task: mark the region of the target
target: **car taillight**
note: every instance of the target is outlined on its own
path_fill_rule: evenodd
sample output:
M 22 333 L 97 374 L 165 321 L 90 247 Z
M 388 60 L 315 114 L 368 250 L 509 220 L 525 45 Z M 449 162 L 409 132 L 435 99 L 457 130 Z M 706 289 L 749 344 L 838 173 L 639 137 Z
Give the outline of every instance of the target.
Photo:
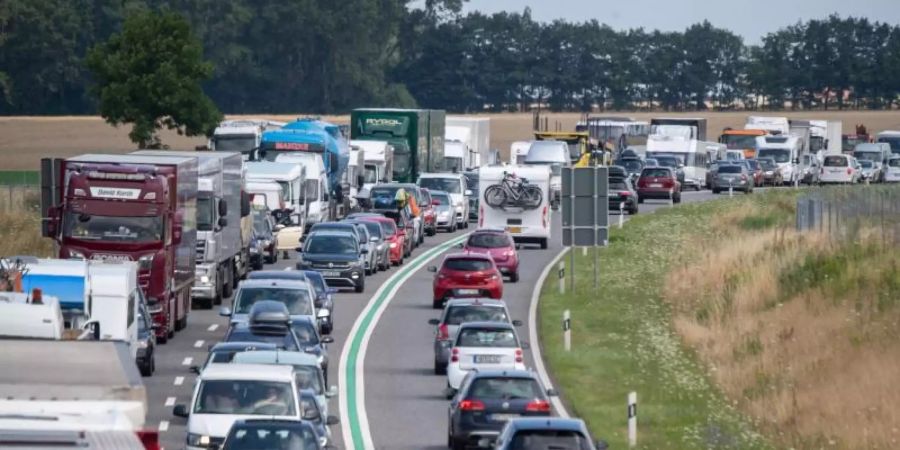
M 518 363 L 522 363 L 523 361 L 523 353 L 522 349 L 518 348 L 515 351 L 515 361 Z
M 478 400 L 462 400 L 459 405 L 459 409 L 462 411 L 481 411 L 485 410 L 485 406 L 483 402 Z
M 449 340 L 449 332 L 448 325 L 446 324 L 440 324 L 438 328 L 438 332 L 437 339 L 441 341 L 444 341 Z
M 526 405 L 526 412 L 551 412 L 551 407 L 549 402 L 544 400 L 534 400 Z
M 139 430 L 135 432 L 135 433 L 142 444 L 145 450 L 161 450 L 162 448 L 159 442 L 159 435 L 158 431 L 154 430 Z
M 450 361 L 453 362 L 459 362 L 459 352 L 458 348 L 454 348 L 451 350 L 451 354 Z
M 618 196 L 627 197 L 630 195 L 630 192 L 626 191 L 620 191 Z
M 848 175 L 852 174 L 852 168 L 849 168 L 848 166 L 847 173 Z
M 543 228 L 547 229 L 548 225 L 548 208 L 546 205 L 543 209 L 542 214 L 542 220 Z
M 484 207 L 483 205 L 479 207 L 479 227 L 481 227 L 483 226 L 484 218 Z

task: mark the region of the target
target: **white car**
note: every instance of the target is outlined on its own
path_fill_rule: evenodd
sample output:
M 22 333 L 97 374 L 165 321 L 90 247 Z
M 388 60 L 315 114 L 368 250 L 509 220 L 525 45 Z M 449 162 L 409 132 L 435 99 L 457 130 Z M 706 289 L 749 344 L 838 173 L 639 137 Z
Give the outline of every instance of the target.
M 328 399 L 335 397 L 338 391 L 336 386 L 332 386 L 326 389 L 324 374 L 321 366 L 315 355 L 305 353 L 275 350 L 263 350 L 259 351 L 250 351 L 237 353 L 232 360 L 232 364 L 261 364 L 282 365 L 293 367 L 298 384 L 298 389 L 307 389 L 313 392 L 324 416 L 328 415 L 329 408 Z
M 829 155 L 824 158 L 819 178 L 819 182 L 824 184 L 829 183 L 845 183 L 843 184 L 855 183 L 859 176 L 853 164 L 853 157 L 848 155 Z
M 187 418 L 187 450 L 205 450 L 211 448 L 219 448 L 235 421 L 256 418 L 300 420 L 300 408 L 293 367 L 286 365 L 230 364 L 214 364 L 209 366 L 200 374 L 195 385 L 190 410 L 184 404 L 176 405 L 173 412 L 175 416 Z
M 883 181 L 888 182 L 900 182 L 900 157 L 889 158 L 887 165 L 884 168 Z
M 526 344 L 521 343 L 511 323 L 495 322 L 468 322 L 461 325 L 458 330 L 453 346 L 450 351 L 450 359 L 447 367 L 448 389 L 446 393 L 449 399 L 459 388 L 463 380 L 468 372 L 475 369 L 484 370 L 525 370 L 523 349 L 527 348 Z
M 472 193 L 468 186 L 466 177 L 461 173 L 422 173 L 419 178 L 417 184 L 421 187 L 433 191 L 443 191 L 448 193 L 451 199 L 452 209 L 455 215 L 457 223 L 460 228 L 468 228 L 469 206 L 468 198 Z

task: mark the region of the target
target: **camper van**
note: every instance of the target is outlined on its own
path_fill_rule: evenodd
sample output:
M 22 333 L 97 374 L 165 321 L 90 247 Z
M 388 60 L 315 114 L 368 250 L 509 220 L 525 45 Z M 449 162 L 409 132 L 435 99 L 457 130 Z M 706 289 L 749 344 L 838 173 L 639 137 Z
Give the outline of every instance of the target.
M 479 227 L 487 227 L 504 229 L 511 234 L 516 243 L 538 243 L 542 249 L 546 249 L 551 235 L 551 228 L 552 220 L 550 208 L 552 171 L 550 165 L 539 165 L 501 166 L 487 166 L 479 168 L 479 198 L 483 200 L 479 204 Z M 486 191 L 493 186 L 502 184 L 506 176 L 514 176 L 540 188 L 542 195 L 541 202 L 534 207 L 491 207 L 484 200 Z
M 774 159 L 781 172 L 785 185 L 791 185 L 798 181 L 800 177 L 800 172 L 797 167 L 802 151 L 802 143 L 800 138 L 794 136 L 774 135 L 763 136 L 757 137 L 757 158 L 770 158 Z
M 510 150 L 510 154 L 509 158 L 510 164 L 523 164 L 526 156 L 531 145 L 531 142 L 527 141 L 516 141 L 511 144 Z

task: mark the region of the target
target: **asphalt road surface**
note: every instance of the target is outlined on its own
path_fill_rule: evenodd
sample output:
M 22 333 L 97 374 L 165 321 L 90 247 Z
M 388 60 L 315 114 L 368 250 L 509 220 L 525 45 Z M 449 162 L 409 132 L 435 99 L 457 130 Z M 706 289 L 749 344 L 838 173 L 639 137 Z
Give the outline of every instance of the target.
M 437 262 L 443 253 L 454 250 L 454 243 L 474 227 L 452 234 L 440 233 L 426 240 L 403 266 L 368 277 L 365 294 L 342 292 L 335 297 L 333 343 L 329 347 L 329 384 L 338 385 L 339 397 L 332 400 L 332 414 L 341 413 L 342 423 L 331 429 L 336 448 L 353 448 L 344 444 L 344 436 L 353 436 L 355 442 L 379 449 L 446 449 L 447 435 L 447 400 L 442 396 L 447 378 L 433 374 L 432 327 L 426 322 L 440 313 L 431 308 L 431 285 L 433 275 L 425 270 L 431 258 Z M 170 450 L 184 448 L 186 434 L 186 420 L 171 415 L 174 404 L 190 404 L 195 377 L 188 368 L 205 360 L 208 346 L 221 340 L 227 328 L 228 319 L 218 316 L 218 307 L 211 310 L 193 310 L 190 315 L 188 326 L 167 344 L 157 347 L 156 374 L 144 379 L 148 393 L 148 427 L 158 426 L 163 447 Z M 528 306 L 537 278 L 545 266 L 555 258 L 562 248 L 559 234 L 555 234 L 547 251 L 527 245 L 520 250 L 520 282 L 504 284 L 504 297 L 513 318 L 523 320 L 519 332 L 522 340 L 528 340 Z M 365 312 L 353 333 L 353 344 L 348 350 L 346 371 L 339 371 L 342 353 L 358 317 Z M 683 193 L 683 202 L 703 201 L 719 197 L 704 191 Z M 670 206 L 667 202 L 648 201 L 641 205 L 640 215 Z M 265 269 L 291 269 L 296 260 L 293 254 L 289 260 L 281 260 Z M 354 356 L 363 360 L 362 371 L 352 370 Z M 531 352 L 526 352 L 526 365 L 533 367 Z M 618 214 L 611 214 L 610 225 L 618 222 Z M 556 214 L 553 225 L 557 231 L 561 222 Z M 347 386 L 339 385 L 342 379 L 351 387 L 349 396 Z

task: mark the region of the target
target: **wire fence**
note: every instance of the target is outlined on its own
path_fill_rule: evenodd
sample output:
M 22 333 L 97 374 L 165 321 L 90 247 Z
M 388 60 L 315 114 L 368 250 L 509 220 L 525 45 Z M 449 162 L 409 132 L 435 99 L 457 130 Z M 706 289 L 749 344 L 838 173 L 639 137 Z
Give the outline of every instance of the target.
M 874 230 L 876 237 L 880 237 L 882 244 L 892 246 L 900 245 L 900 185 L 870 185 L 868 186 L 838 187 L 817 188 L 798 198 L 796 212 L 796 230 L 801 231 L 816 231 L 830 235 L 834 238 L 846 240 L 855 240 L 859 238 L 861 230 Z
M 40 210 L 41 193 L 40 186 L 34 185 L 0 185 L 0 213 L 20 213 L 31 212 L 38 213 Z

